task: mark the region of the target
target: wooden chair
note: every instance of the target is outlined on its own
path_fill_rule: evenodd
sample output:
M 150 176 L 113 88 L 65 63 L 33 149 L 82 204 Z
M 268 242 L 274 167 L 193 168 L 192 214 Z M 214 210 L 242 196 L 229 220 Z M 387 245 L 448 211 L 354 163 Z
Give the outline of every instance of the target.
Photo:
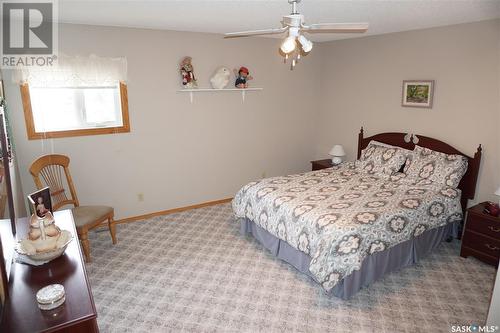
M 40 157 L 32 163 L 29 169 L 37 188 L 41 189 L 47 186 L 50 188 L 53 209 L 56 210 L 67 205 L 73 205 L 72 211 L 77 230 L 78 236 L 81 242 L 87 263 L 90 261 L 90 246 L 88 238 L 88 231 L 93 228 L 98 226 L 103 222 L 107 220 L 113 244 L 116 244 L 116 234 L 114 216 L 114 208 L 106 206 L 80 206 L 72 179 L 68 168 L 70 161 L 69 157 L 62 155 L 53 154 Z M 67 196 L 66 187 L 69 188 L 69 193 L 70 197 Z

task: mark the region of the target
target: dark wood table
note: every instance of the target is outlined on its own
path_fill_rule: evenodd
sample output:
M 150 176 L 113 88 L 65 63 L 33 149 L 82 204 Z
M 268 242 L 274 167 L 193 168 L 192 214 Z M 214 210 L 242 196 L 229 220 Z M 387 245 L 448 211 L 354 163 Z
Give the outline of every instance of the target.
M 97 315 L 89 282 L 87 276 L 71 211 L 63 210 L 54 213 L 56 224 L 62 229 L 70 231 L 74 238 L 62 256 L 41 266 L 34 266 L 17 263 L 12 264 L 9 281 L 9 297 L 6 301 L 4 311 L 0 325 L 0 332 L 98 332 Z M 43 311 L 39 309 L 36 300 L 36 292 L 41 288 L 52 283 L 58 283 L 64 286 L 66 294 L 66 301 L 62 306 L 50 311 Z M 17 238 L 25 238 L 28 230 L 28 220 L 24 218 L 17 221 Z
M 319 160 L 311 161 L 312 169 L 312 171 L 321 170 L 327 168 L 329 168 L 333 166 L 332 160 L 330 159 L 322 159 L 324 160 Z
M 467 217 L 463 234 L 460 255 L 463 257 L 473 256 L 482 261 L 495 266 L 499 266 L 500 252 L 500 217 L 490 215 L 484 212 L 485 204 L 487 203 L 483 202 L 467 209 Z

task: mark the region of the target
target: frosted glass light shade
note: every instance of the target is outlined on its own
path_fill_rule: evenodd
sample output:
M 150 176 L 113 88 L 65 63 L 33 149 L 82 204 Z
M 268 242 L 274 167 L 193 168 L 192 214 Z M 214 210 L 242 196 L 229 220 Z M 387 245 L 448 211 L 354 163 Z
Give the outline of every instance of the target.
M 342 145 L 336 145 L 330 150 L 329 155 L 336 157 L 341 157 L 346 155 L 344 149 Z
M 288 54 L 295 50 L 296 46 L 296 37 L 294 36 L 290 36 L 286 38 L 281 45 L 281 51 L 286 54 Z
M 310 52 L 312 50 L 313 44 L 312 42 L 307 39 L 307 38 L 302 35 L 301 34 L 298 38 L 299 41 L 302 47 L 302 50 L 306 53 Z

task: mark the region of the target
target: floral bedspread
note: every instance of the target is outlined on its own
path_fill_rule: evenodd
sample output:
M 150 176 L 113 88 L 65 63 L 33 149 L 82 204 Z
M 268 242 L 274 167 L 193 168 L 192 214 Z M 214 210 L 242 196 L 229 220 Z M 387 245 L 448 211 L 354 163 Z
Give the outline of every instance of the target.
M 340 281 L 354 271 L 359 270 L 365 257 L 376 252 L 381 251 L 421 234 L 425 231 L 462 219 L 462 212 L 460 202 L 460 190 L 454 188 L 431 184 L 417 184 L 408 179 L 397 177 L 374 176 L 357 169 L 354 163 L 347 162 L 339 166 L 327 169 L 299 174 L 264 179 L 246 184 L 236 195 L 232 203 L 233 209 L 236 217 L 249 219 L 275 236 L 312 257 L 309 270 L 326 291 L 330 290 Z

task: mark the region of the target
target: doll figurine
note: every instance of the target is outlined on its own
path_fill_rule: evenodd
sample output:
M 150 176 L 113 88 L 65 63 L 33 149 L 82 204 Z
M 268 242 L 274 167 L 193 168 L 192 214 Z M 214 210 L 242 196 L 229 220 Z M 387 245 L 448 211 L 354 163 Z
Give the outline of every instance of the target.
M 245 67 L 241 66 L 239 70 L 234 69 L 234 72 L 236 77 L 235 86 L 237 88 L 248 88 L 248 81 L 253 79 L 253 77 L 249 75 L 249 70 Z
M 182 84 L 184 88 L 188 89 L 197 88 L 197 84 L 196 79 L 194 75 L 194 70 L 192 64 L 192 58 L 188 56 L 187 56 L 182 59 L 182 61 L 180 65 L 180 71 L 182 78 Z

